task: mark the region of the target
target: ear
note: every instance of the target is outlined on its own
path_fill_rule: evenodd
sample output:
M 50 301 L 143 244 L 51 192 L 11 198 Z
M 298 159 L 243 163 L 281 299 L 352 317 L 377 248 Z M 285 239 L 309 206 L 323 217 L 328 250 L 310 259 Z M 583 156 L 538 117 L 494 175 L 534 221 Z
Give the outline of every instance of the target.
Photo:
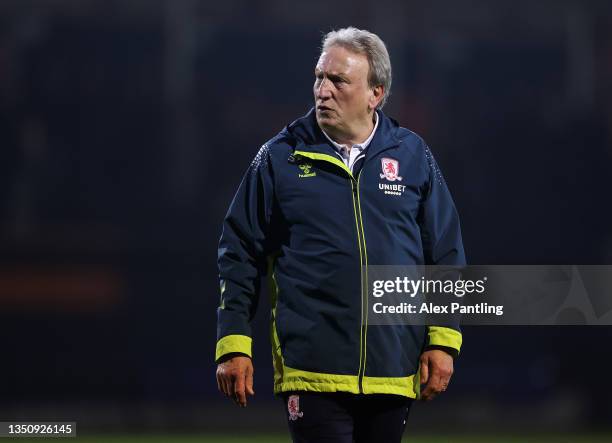
M 371 89 L 372 93 L 368 102 L 368 106 L 370 110 L 374 110 L 380 103 L 381 102 L 384 95 L 384 86 L 382 85 L 378 85 L 372 88 Z

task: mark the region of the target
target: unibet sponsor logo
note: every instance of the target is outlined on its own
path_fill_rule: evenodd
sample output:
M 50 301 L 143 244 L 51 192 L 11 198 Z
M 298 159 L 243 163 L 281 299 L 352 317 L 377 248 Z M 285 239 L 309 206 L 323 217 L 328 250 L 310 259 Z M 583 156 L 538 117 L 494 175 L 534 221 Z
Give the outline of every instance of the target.
M 385 192 L 383 193 L 386 193 L 384 194 L 401 196 L 403 193 L 406 187 L 405 185 L 393 184 L 379 183 L 379 189 Z
M 298 175 L 301 178 L 313 177 L 316 176 L 316 172 L 311 172 L 312 164 L 305 163 L 299 165 L 299 169 L 304 173 Z

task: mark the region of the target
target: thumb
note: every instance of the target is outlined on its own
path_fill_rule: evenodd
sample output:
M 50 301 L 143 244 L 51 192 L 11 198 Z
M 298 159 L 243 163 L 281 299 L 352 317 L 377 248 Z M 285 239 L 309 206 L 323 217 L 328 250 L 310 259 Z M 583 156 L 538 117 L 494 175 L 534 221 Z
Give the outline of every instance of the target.
M 253 370 L 252 366 L 247 368 L 246 373 L 246 390 L 249 395 L 254 395 L 255 393 L 253 387 Z
M 420 373 L 420 383 L 425 385 L 428 381 L 429 377 L 429 372 L 428 361 L 427 359 L 423 359 L 421 360 Z

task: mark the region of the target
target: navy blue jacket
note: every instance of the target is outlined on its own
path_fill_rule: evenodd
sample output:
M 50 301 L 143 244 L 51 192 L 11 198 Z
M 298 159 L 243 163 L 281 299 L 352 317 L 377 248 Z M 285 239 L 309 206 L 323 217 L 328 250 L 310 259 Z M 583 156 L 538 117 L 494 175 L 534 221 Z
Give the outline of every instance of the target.
M 379 126 L 356 172 L 351 173 L 321 131 L 312 111 L 295 121 L 261 147 L 243 179 L 225 218 L 219 248 L 221 299 L 218 315 L 217 362 L 227 354 L 236 352 L 251 355 L 251 322 L 256 310 L 261 279 L 268 275 L 272 292 L 271 338 L 275 373 L 275 392 L 306 391 L 398 394 L 414 398 L 419 394 L 418 360 L 425 346 L 442 346 L 460 351 L 461 332 L 447 327 L 398 325 L 388 326 L 368 325 L 367 275 L 363 267 L 375 265 L 465 264 L 458 215 L 446 184 L 430 150 L 422 139 L 379 111 Z

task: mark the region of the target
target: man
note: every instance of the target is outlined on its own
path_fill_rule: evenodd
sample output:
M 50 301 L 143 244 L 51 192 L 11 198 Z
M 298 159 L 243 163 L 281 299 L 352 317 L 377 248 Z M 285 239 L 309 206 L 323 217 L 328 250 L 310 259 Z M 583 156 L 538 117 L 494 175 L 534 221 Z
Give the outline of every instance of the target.
M 250 321 L 255 313 L 261 279 L 267 272 L 272 290 L 271 340 L 275 373 L 274 392 L 283 397 L 294 442 L 400 441 L 409 405 L 414 398 L 430 400 L 446 389 L 453 371 L 453 360 L 461 346 L 461 333 L 453 328 L 399 325 L 380 326 L 368 325 L 367 265 L 413 265 L 430 264 L 461 265 L 465 262 L 458 217 L 449 192 L 430 151 L 422 139 L 381 113 L 391 88 L 391 65 L 385 45 L 377 35 L 350 27 L 326 34 L 315 72 L 314 94 L 315 107 L 261 147 L 240 185 L 224 221 L 219 250 L 221 302 L 218 312 L 217 377 L 219 389 L 243 407 L 254 393 Z

